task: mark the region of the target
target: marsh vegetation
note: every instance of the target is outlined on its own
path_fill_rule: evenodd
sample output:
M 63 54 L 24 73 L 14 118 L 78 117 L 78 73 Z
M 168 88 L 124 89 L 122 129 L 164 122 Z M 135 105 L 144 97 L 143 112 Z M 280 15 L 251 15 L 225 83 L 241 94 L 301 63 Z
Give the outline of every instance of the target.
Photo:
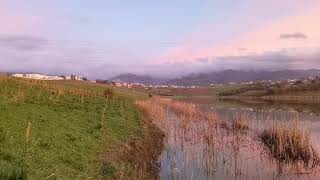
M 311 142 L 310 131 L 306 129 L 302 129 L 297 120 L 293 120 L 291 124 L 278 123 L 263 131 L 259 136 L 264 144 L 267 146 L 270 151 L 270 154 L 280 162 L 287 162 L 302 161 L 306 167 L 313 167 L 319 165 L 320 160 L 317 151 Z
M 263 126 L 256 126 L 255 121 L 249 114 L 243 113 L 236 113 L 230 118 L 226 119 L 220 118 L 218 114 L 214 111 L 203 111 L 195 104 L 176 101 L 165 98 L 152 98 L 152 99 L 137 102 L 138 106 L 143 109 L 152 117 L 153 121 L 165 134 L 165 146 L 160 159 L 160 175 L 161 179 L 289 179 L 293 178 L 303 179 L 307 178 L 316 180 L 319 176 L 319 159 L 318 150 L 313 142 L 309 131 L 299 124 L 297 120 L 292 119 L 281 124 L 268 122 L 263 124 Z

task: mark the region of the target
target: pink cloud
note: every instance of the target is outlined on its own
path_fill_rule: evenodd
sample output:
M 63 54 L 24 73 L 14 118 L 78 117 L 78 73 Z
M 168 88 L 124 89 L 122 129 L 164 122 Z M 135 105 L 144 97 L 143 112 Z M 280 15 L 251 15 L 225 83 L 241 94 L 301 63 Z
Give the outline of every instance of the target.
M 188 40 L 181 46 L 175 48 L 160 56 L 156 63 L 175 63 L 196 62 L 197 59 L 206 58 L 215 59 L 223 57 L 238 56 L 242 56 L 256 54 L 261 54 L 270 51 L 279 51 L 283 49 L 296 48 L 300 47 L 305 49 L 309 47 L 319 47 L 320 43 L 320 23 L 319 19 L 320 15 L 320 1 L 308 0 L 306 2 L 312 2 L 312 11 L 304 11 L 300 14 L 292 16 L 265 24 L 254 29 L 250 32 L 245 33 L 238 37 L 233 39 L 230 43 L 221 43 L 218 45 L 214 45 L 203 48 L 201 46 L 197 46 L 196 37 L 192 37 L 192 41 Z M 304 38 L 294 38 L 286 39 L 279 37 L 284 34 L 301 34 L 307 36 Z M 200 39 L 204 39 L 202 34 L 198 34 Z M 296 5 L 297 5 L 296 1 L 290 1 Z M 290 3 L 289 0 L 285 0 L 285 3 Z

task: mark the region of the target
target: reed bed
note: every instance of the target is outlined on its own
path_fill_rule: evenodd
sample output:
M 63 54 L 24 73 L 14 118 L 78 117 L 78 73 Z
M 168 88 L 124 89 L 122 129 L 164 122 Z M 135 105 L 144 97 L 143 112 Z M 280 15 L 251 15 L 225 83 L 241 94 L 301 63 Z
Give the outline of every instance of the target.
M 298 121 L 295 120 L 288 124 L 278 123 L 267 129 L 263 130 L 259 137 L 260 137 L 263 143 L 267 146 L 271 153 L 278 161 L 285 162 L 290 162 L 301 161 L 307 166 L 311 165 L 312 168 L 316 165 L 319 165 L 319 156 L 311 141 L 310 131 L 306 129 L 302 129 Z
M 135 102 L 137 105 L 147 113 L 165 134 L 166 149 L 160 158 L 168 162 L 168 171 L 163 169 L 161 170 L 162 178 L 173 179 L 185 178 L 186 179 L 191 179 L 198 176 L 204 178 L 204 179 L 217 177 L 215 170 L 224 171 L 225 175 L 229 173 L 232 178 L 234 174 L 226 171 L 233 171 L 234 159 L 239 157 L 232 154 L 235 150 L 239 151 L 239 147 L 235 147 L 240 143 L 239 137 L 237 140 L 227 134 L 223 131 L 219 130 L 219 122 L 216 113 L 206 113 L 201 111 L 191 104 L 182 102 L 176 102 L 166 99 L 157 99 L 153 98 L 148 100 Z M 226 160 L 232 165 L 221 166 Z M 237 164 L 236 172 L 240 172 Z M 178 155 L 182 159 L 177 158 Z
M 233 121 L 232 122 L 231 126 L 233 130 L 245 130 L 249 129 L 249 123 L 248 116 L 244 114 L 236 114 Z
M 136 103 L 147 115 L 149 119 L 150 119 L 154 122 L 165 117 L 165 110 L 161 105 L 157 104 L 150 100 L 146 101 L 136 101 Z
M 184 116 L 192 118 L 197 118 L 202 115 L 201 111 L 200 111 L 196 108 L 194 104 L 183 102 L 174 101 L 170 99 L 159 98 L 155 98 L 156 103 L 157 103 L 165 107 L 169 108 L 173 111 L 179 116 Z
M 204 112 L 197 108 L 195 104 L 184 102 L 179 101 L 175 101 L 171 99 L 165 98 L 151 98 L 153 99 L 149 100 L 149 105 L 154 106 L 159 106 L 163 108 L 167 111 L 171 111 L 177 116 L 187 121 L 189 120 L 196 121 L 200 121 L 204 120 L 210 122 L 210 124 L 214 125 L 217 127 L 219 122 L 217 117 L 215 113 L 211 112 Z
M 278 128 L 278 125 L 266 130 L 259 136 L 263 141 L 268 143 L 272 153 L 276 159 L 284 157 L 288 159 L 287 164 L 283 164 L 284 160 L 274 163 L 264 159 L 269 157 L 265 152 L 263 147 L 255 135 L 258 131 L 250 127 L 251 120 L 247 114 L 236 114 L 233 120 L 229 121 L 219 121 L 218 116 L 214 113 L 203 112 L 194 105 L 190 103 L 175 101 L 170 99 L 154 97 L 144 101 L 137 101 L 136 104 L 148 114 L 156 125 L 165 133 L 165 149 L 159 161 L 164 163 L 164 167 L 161 168 L 161 178 L 168 179 L 192 179 L 196 177 L 204 179 L 250 179 L 269 178 L 271 179 L 275 177 L 271 172 L 283 174 L 292 172 L 292 168 L 286 165 L 292 163 L 292 157 L 314 165 L 318 163 L 319 159 L 315 149 L 311 146 L 309 134 L 301 130 L 299 125 Z M 298 167 L 294 170 L 298 173 L 310 173 L 309 169 Z M 233 133 L 243 131 L 247 133 Z

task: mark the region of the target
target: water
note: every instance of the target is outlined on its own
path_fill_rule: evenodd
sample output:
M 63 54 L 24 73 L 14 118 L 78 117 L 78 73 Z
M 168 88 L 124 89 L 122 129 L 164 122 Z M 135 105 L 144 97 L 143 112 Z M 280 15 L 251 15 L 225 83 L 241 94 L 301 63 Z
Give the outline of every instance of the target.
M 244 114 L 251 120 L 250 127 L 252 130 L 245 132 L 231 132 L 225 129 L 217 128 L 209 122 L 201 119 L 192 120 L 180 119 L 173 114 L 166 120 L 158 124 L 166 135 L 165 144 L 165 148 L 160 158 L 161 170 L 161 179 L 256 179 L 320 179 L 320 173 L 319 168 L 310 169 L 306 169 L 300 164 L 283 164 L 276 161 L 269 155 L 268 151 L 258 139 L 258 133 L 264 128 L 275 122 L 280 121 L 284 122 L 289 121 L 295 118 L 300 120 L 303 128 L 310 128 L 312 139 L 319 152 L 320 150 L 320 104 L 314 103 L 306 105 L 302 104 L 286 103 L 262 102 L 220 101 L 214 100 L 205 102 L 193 99 L 197 106 L 204 111 L 215 112 L 220 120 L 231 121 L 236 114 Z
M 315 146 L 320 147 L 320 102 L 309 102 L 300 103 L 294 102 L 288 103 L 284 102 L 264 101 L 257 101 L 223 100 L 219 100 L 212 104 L 198 104 L 199 108 L 203 109 L 205 111 L 214 111 L 218 116 L 221 120 L 229 121 L 233 118 L 235 114 L 245 114 L 252 122 L 252 128 L 257 129 L 262 129 L 269 126 L 271 124 L 277 122 L 287 122 L 293 119 L 298 119 L 303 128 L 307 128 L 310 129 L 312 138 L 314 142 Z

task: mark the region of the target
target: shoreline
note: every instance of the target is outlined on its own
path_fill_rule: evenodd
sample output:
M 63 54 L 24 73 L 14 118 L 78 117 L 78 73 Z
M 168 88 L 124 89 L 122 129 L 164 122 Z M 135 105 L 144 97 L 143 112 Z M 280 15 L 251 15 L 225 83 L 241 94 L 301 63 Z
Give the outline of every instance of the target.
M 320 102 L 320 96 L 291 96 L 285 95 L 281 96 L 277 95 L 279 96 L 222 96 L 217 98 L 222 99 L 236 99 L 253 100 L 280 100 L 297 101 L 303 100 L 306 101 L 313 101 Z

